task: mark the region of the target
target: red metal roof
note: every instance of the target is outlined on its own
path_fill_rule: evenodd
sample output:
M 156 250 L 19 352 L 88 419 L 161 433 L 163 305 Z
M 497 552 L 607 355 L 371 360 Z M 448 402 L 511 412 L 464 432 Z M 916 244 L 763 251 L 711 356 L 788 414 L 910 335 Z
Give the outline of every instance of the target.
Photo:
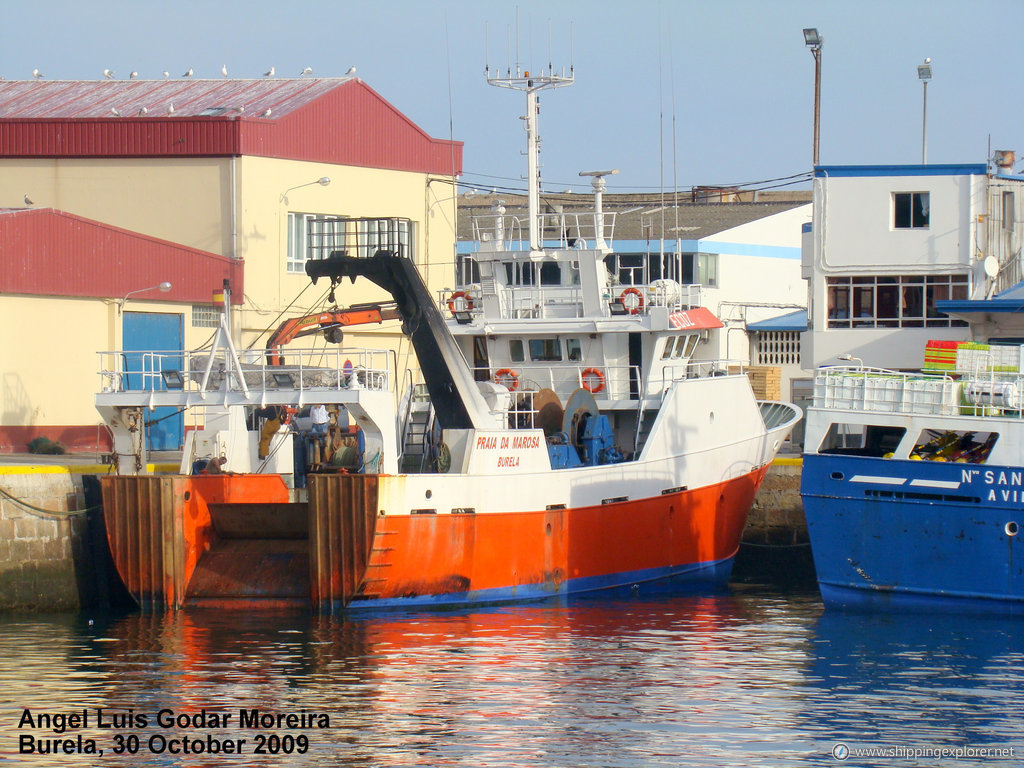
M 461 175 L 462 143 L 432 138 L 358 78 L 309 78 L 246 80 L 182 80 L 79 81 L 0 81 L 0 157 L 158 157 L 251 155 L 449 175 Z
M 173 289 L 166 293 L 155 291 L 139 295 L 137 299 L 212 304 L 214 290 L 222 288 L 224 278 L 231 281 L 233 303 L 243 303 L 243 261 L 187 247 L 53 209 L 0 209 L 0 293 L 103 298 L 120 298 L 131 292 L 170 281 Z

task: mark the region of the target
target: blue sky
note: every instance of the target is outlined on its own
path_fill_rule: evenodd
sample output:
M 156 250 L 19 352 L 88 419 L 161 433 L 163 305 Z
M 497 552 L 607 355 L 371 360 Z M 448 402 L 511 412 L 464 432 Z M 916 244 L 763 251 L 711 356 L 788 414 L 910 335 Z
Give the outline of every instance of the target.
M 476 188 L 521 189 L 524 170 L 523 95 L 486 85 L 484 65 L 501 68 L 519 61 L 524 70 L 575 66 L 576 84 L 541 96 L 542 173 L 546 190 L 588 190 L 578 171 L 614 167 L 621 173 L 608 181 L 611 192 L 758 182 L 810 171 L 812 156 L 813 58 L 803 43 L 802 28 L 814 26 L 823 34 L 821 164 L 920 163 L 921 156 L 922 87 L 915 66 L 931 56 L 935 75 L 928 87 L 928 162 L 933 163 L 984 163 L 990 148 L 1023 151 L 1024 101 L 1020 97 L 1020 37 L 1024 30 L 1024 0 L 664 0 L 639 4 L 601 0 L 491 2 L 487 0 L 277 1 L 76 2 L 69 0 L 30 3 L 0 0 L 0 74 L 7 79 L 27 79 L 35 67 L 52 79 L 99 79 L 105 67 L 123 76 L 136 69 L 142 77 L 179 76 L 191 65 L 199 77 L 218 77 L 224 63 L 232 76 L 258 77 L 273 64 L 279 76 L 295 76 L 308 65 L 320 76 L 341 75 L 353 64 L 362 79 L 433 136 L 465 141 L 463 183 Z

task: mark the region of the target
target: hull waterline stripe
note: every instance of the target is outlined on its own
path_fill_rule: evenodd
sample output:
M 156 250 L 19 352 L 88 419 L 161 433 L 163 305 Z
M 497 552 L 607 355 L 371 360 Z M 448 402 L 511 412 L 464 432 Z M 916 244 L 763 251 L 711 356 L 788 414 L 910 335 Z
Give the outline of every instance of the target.
M 870 483 L 896 486 L 906 484 L 907 478 L 900 478 L 881 476 L 859 475 L 855 475 L 850 478 L 850 482 L 863 483 Z

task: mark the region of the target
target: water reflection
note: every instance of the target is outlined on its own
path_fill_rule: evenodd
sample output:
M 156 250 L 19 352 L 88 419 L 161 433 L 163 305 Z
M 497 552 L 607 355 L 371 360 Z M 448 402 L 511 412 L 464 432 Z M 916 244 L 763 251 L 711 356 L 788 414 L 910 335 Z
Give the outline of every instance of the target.
M 751 591 L 730 595 L 613 602 L 589 600 L 461 613 L 442 613 L 347 620 L 291 614 L 234 614 L 191 612 L 158 617 L 135 614 L 89 623 L 74 617 L 10 617 L 0 622 L 0 703 L 6 724 L 2 751 L 27 765 L 65 765 L 69 757 L 17 756 L 17 721 L 24 708 L 54 712 L 101 707 L 113 711 L 198 713 L 202 710 L 233 714 L 229 729 L 148 728 L 138 731 L 143 740 L 154 734 L 246 738 L 251 749 L 257 730 L 237 728 L 239 708 L 282 714 L 328 713 L 331 728 L 276 732 L 308 735 L 311 747 L 305 755 L 149 755 L 142 751 L 131 764 L 187 765 L 546 766 L 730 766 L 822 763 L 837 738 L 861 744 L 931 737 L 964 743 L 1004 743 L 1024 727 L 1024 713 L 1012 694 L 1024 680 L 1019 625 L 977 623 L 971 628 L 936 621 L 823 614 L 816 594 L 783 595 Z M 109 747 L 112 733 L 93 727 L 86 733 Z
M 1024 677 L 1024 622 L 1019 618 L 914 614 L 903 615 L 828 612 L 815 624 L 813 663 L 806 683 L 821 689 L 813 709 L 807 712 L 804 727 L 819 734 L 818 747 L 826 753 L 838 742 L 869 747 L 1015 747 L 1016 757 L 1004 761 L 980 760 L 976 763 L 1019 765 L 1024 754 L 1024 740 L 1020 736 L 1024 722 L 1024 703 L 1019 695 Z M 884 765 L 887 761 L 881 759 L 864 765 Z

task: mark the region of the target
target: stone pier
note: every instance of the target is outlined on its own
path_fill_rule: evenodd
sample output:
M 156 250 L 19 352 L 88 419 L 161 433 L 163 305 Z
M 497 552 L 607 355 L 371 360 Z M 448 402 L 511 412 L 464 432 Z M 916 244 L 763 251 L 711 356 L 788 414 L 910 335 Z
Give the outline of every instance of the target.
M 87 528 L 81 478 L 64 467 L 40 466 L 0 466 L 0 610 L 66 611 L 80 609 L 82 602 L 81 588 L 85 551 L 83 544 Z

